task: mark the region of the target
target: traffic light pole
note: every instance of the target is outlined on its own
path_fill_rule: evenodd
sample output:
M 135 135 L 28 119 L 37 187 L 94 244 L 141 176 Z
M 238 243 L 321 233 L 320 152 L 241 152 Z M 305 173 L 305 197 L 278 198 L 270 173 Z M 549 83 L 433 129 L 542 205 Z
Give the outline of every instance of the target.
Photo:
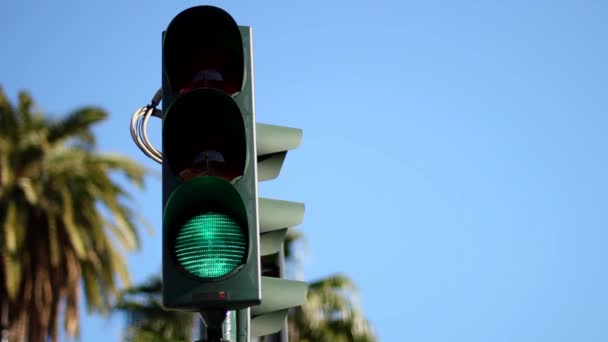
M 238 310 L 236 313 L 236 321 L 237 323 L 236 327 L 237 333 L 237 342 L 250 342 L 250 309 L 248 308 L 246 309 Z
M 206 336 L 202 336 L 201 340 L 207 342 L 221 342 L 223 339 L 224 322 L 226 321 L 228 316 L 226 311 L 222 310 L 215 311 L 209 311 L 201 312 L 200 315 L 205 325 Z
M 243 310 L 231 311 L 227 317 L 223 325 L 224 328 L 223 333 L 223 341 L 240 342 L 250 342 L 250 336 L 249 332 L 250 324 L 250 309 L 241 309 Z M 200 342 L 209 342 L 213 341 L 209 337 L 205 339 L 208 330 L 203 319 L 200 323 Z
M 238 342 L 242 341 L 237 338 L 237 329 L 241 322 L 238 322 L 238 311 L 226 311 L 220 310 L 218 311 L 210 311 L 200 312 L 201 319 L 200 326 L 200 337 L 199 342 Z M 243 341 L 248 342 L 248 340 L 244 340 Z

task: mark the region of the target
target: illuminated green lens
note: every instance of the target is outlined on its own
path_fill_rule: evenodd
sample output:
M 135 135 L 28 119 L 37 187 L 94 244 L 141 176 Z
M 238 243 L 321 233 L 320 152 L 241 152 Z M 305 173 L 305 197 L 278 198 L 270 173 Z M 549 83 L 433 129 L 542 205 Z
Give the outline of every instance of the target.
M 242 228 L 230 216 L 213 212 L 209 212 L 192 217 L 186 222 L 178 233 L 175 245 L 175 254 L 179 263 L 189 272 L 201 278 L 216 278 L 226 275 L 243 263 L 247 249 L 246 237 Z

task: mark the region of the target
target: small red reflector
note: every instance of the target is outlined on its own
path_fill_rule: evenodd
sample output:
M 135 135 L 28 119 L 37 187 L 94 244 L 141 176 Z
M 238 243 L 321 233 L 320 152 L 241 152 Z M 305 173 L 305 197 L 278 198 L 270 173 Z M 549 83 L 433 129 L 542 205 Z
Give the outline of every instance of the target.
M 220 292 L 216 293 L 214 292 L 212 293 L 198 293 L 192 294 L 192 298 L 195 300 L 227 300 L 225 292 Z

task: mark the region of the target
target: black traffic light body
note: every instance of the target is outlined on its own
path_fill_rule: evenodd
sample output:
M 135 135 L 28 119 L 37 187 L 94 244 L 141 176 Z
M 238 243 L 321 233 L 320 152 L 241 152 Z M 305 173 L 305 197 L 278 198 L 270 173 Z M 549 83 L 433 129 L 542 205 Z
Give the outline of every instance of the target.
M 162 133 L 163 155 L 163 305 L 168 309 L 199 311 L 210 310 L 235 310 L 259 304 L 261 300 L 257 183 L 256 131 L 253 93 L 252 60 L 250 41 L 240 36 L 250 28 L 240 28 L 228 13 L 213 6 L 196 6 L 183 11 L 174 18 L 163 35 L 163 124 Z

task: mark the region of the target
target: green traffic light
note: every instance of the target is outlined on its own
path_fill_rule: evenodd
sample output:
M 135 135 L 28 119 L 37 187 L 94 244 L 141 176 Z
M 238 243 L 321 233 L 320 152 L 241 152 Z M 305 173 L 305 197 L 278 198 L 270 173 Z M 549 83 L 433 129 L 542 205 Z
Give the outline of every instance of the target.
M 217 278 L 227 275 L 243 263 L 247 252 L 247 243 L 245 233 L 240 225 L 228 215 L 212 212 L 208 212 L 193 217 L 187 221 L 178 232 L 175 242 L 175 253 L 178 263 L 193 275 L 203 278 Z
M 238 26 L 232 17 L 221 9 L 209 6 L 197 6 L 186 10 L 176 16 L 163 33 L 162 72 L 162 97 L 163 231 L 163 305 L 166 309 L 192 311 L 238 310 L 261 304 L 258 207 L 257 202 L 257 165 L 251 28 Z M 270 164 L 276 164 L 275 159 L 270 158 Z

